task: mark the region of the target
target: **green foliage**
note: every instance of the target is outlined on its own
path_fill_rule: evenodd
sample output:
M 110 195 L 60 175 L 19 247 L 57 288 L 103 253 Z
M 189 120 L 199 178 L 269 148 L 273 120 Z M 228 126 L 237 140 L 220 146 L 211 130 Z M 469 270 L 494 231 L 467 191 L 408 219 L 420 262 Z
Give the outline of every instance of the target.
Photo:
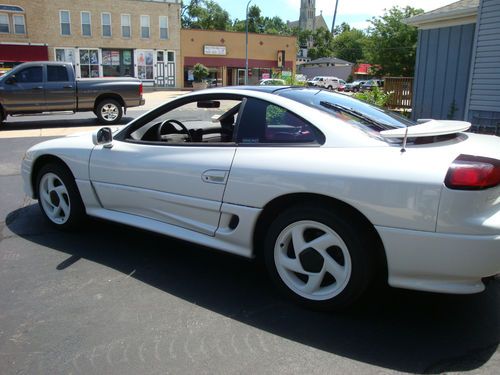
M 183 28 L 201 29 L 208 30 L 229 30 L 231 26 L 231 22 L 229 14 L 218 4 L 212 0 L 190 0 L 187 4 L 182 6 L 181 11 L 181 23 Z
M 385 11 L 384 15 L 380 17 L 373 17 L 370 21 L 371 25 L 368 31 L 369 35 L 366 47 L 366 56 L 368 61 L 372 64 L 378 66 L 376 75 L 405 76 L 413 76 L 416 56 L 416 48 L 418 32 L 416 28 L 406 25 L 402 20 L 423 13 L 423 10 L 413 8 L 409 6 L 405 8 L 395 7 Z
M 367 41 L 367 37 L 363 31 L 355 29 L 350 29 L 347 24 L 343 31 L 334 38 L 332 42 L 332 47 L 333 55 L 338 58 L 355 63 L 363 60 L 365 55 L 364 51 Z
M 200 63 L 198 63 L 194 65 L 193 70 L 193 75 L 195 82 L 200 82 L 209 75 L 209 72 L 207 67 Z
M 283 123 L 283 117 L 286 112 L 287 111 L 283 108 L 275 105 L 268 105 L 266 109 L 266 121 L 267 125 L 279 125 Z
M 262 16 L 260 8 L 256 5 L 252 5 L 249 9 L 248 16 L 248 31 L 254 33 L 260 33 L 278 35 L 291 35 L 291 30 L 282 19 L 276 16 L 271 18 Z M 235 19 L 232 24 L 231 30 L 234 31 L 245 32 L 245 20 L 241 20 Z
M 333 37 L 331 33 L 327 29 L 323 28 L 319 28 L 312 33 L 313 47 L 309 49 L 308 53 L 308 57 L 314 60 L 321 57 L 329 57 L 333 56 L 333 46 L 332 48 L 333 41 Z
M 378 88 L 379 87 L 375 87 L 371 90 L 356 93 L 352 96 L 358 99 L 367 102 L 367 103 L 376 105 L 381 107 L 385 107 L 389 100 L 391 95 L 390 93 L 386 93 Z
M 295 75 L 290 76 L 281 78 L 285 81 L 285 83 L 286 85 L 291 86 L 306 86 L 306 81 L 300 81 L 296 79 Z

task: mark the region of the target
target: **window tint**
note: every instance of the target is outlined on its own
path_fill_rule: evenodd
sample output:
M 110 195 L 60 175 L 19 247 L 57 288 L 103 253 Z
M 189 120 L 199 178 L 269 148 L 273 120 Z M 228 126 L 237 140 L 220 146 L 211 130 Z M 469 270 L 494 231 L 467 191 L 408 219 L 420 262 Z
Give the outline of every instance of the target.
M 243 144 L 262 143 L 318 143 L 319 134 L 317 130 L 306 121 L 295 114 L 283 108 L 261 100 L 253 99 L 249 99 L 245 105 L 243 116 L 240 125 L 238 133 L 238 142 Z
M 49 66 L 51 65 L 47 66 L 47 78 L 49 82 L 64 82 L 69 81 L 68 74 L 67 70 L 65 66 Z
M 17 82 L 22 83 L 33 83 L 42 82 L 43 78 L 42 67 L 31 67 L 24 69 L 19 72 L 15 74 Z

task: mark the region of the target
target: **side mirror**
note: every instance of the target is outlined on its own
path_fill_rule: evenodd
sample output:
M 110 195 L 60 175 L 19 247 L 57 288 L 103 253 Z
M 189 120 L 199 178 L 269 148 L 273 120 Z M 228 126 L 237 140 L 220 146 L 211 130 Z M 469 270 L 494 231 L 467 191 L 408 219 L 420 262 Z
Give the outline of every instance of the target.
M 111 128 L 107 127 L 103 127 L 95 131 L 94 132 L 92 137 L 94 145 L 102 145 L 106 148 L 110 148 L 112 147 L 112 143 L 113 137 Z

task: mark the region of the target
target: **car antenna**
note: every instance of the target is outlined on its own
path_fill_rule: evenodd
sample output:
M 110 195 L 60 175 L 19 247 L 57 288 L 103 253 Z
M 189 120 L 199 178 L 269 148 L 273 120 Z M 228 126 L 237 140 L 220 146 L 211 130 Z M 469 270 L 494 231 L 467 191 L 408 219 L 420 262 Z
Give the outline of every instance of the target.
M 402 148 L 401 148 L 400 152 L 402 153 L 406 152 L 406 147 L 408 136 L 408 126 L 406 126 L 405 133 L 403 140 Z

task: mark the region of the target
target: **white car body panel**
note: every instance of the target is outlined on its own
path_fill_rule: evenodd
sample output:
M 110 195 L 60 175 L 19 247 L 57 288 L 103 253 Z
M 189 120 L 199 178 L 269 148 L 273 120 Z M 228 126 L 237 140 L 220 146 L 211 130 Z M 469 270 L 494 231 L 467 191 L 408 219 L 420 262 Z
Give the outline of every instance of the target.
M 337 199 L 351 205 L 372 223 L 382 239 L 387 260 L 390 285 L 404 288 L 452 293 L 473 293 L 483 290 L 482 277 L 494 275 L 500 271 L 500 187 L 479 191 L 450 190 L 442 183 L 451 164 L 460 154 L 478 155 L 500 159 L 500 138 L 461 133 L 457 138 L 436 144 L 410 145 L 402 153 L 401 144 L 385 142 L 316 109 L 274 94 L 228 88 L 195 92 L 182 97 L 222 93 L 229 93 L 259 98 L 288 109 L 315 125 L 325 136 L 326 142 L 320 146 L 251 145 L 197 146 L 148 145 L 114 140 L 111 149 L 93 145 L 90 133 L 48 141 L 29 149 L 21 167 L 27 195 L 34 196 L 31 184 L 32 167 L 37 158 L 44 155 L 54 155 L 68 165 L 75 178 L 88 214 L 97 217 L 142 228 L 247 257 L 253 257 L 253 233 L 262 210 L 273 199 L 290 194 L 315 194 Z M 204 172 L 215 173 L 211 182 L 203 181 Z M 235 229 L 230 224 L 233 216 L 240 218 Z

